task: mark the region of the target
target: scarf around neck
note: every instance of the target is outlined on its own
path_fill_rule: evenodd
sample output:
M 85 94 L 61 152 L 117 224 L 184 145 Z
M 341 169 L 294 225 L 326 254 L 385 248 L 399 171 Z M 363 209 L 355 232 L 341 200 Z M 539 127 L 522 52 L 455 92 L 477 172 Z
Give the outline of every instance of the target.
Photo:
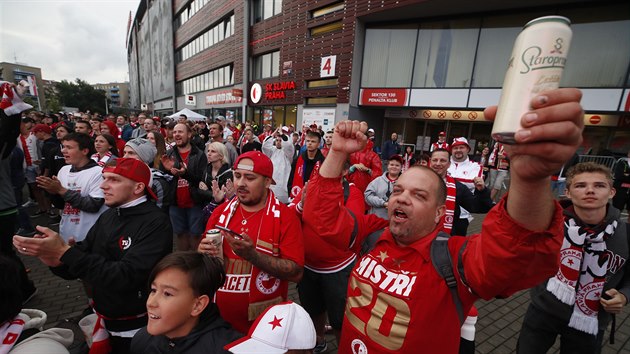
M 447 189 L 447 194 L 445 206 L 446 206 L 446 210 L 442 220 L 442 230 L 450 235 L 452 230 L 454 218 L 454 212 L 456 205 L 456 183 L 454 178 L 447 174 L 445 177 L 445 181 Z
M 594 335 L 598 334 L 598 322 L 599 302 L 604 289 L 609 260 L 605 241 L 613 235 L 618 224 L 616 218 L 608 218 L 602 223 L 594 227 L 585 226 L 577 217 L 565 214 L 564 238 L 560 254 L 560 267 L 556 275 L 548 280 L 547 290 L 553 294 L 558 300 L 574 307 L 569 323 L 569 327 Z

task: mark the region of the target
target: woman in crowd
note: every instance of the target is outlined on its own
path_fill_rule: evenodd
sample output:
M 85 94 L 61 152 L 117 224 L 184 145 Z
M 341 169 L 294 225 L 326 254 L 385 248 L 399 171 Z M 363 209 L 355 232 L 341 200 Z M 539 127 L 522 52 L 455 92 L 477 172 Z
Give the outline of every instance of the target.
M 393 190 L 394 184 L 402 172 L 403 160 L 401 156 L 396 154 L 391 156 L 388 162 L 386 172 L 369 183 L 364 194 L 366 203 L 370 208 L 368 214 L 374 214 L 384 219 L 388 219 L 388 213 L 387 208 L 389 198 Z M 381 230 L 368 235 L 363 245 L 362 252 L 366 253 L 373 248 L 383 231 Z
M 156 155 L 154 159 L 152 167 L 156 168 L 159 167 L 160 162 L 162 157 L 166 152 L 166 145 L 164 137 L 161 133 L 155 132 L 148 132 L 147 135 L 147 139 L 155 146 L 157 150 Z
M 403 156 L 402 172 L 404 172 L 408 169 L 415 164 L 416 161 L 414 157 L 414 146 L 412 145 L 405 145 L 405 152 Z
M 95 139 L 94 144 L 96 152 L 90 157 L 102 167 L 109 161 L 117 158 L 118 152 L 116 146 L 116 142 L 113 136 L 109 134 L 99 134 Z
M 205 171 L 203 179 L 199 184 L 199 192 L 204 201 L 207 205 L 203 208 L 204 217 L 207 219 L 217 205 L 221 204 L 225 200 L 231 198 L 235 193 L 232 182 L 232 171 L 229 164 L 227 150 L 224 144 L 218 142 L 214 142 L 206 145 L 206 152 L 208 164 Z
M 482 168 L 484 181 L 485 179 L 486 181 L 488 174 L 489 169 L 488 165 L 488 162 L 490 150 L 488 146 L 485 146 L 482 150 L 480 155 L 475 156 L 472 160 L 480 164 Z
M 114 146 L 117 150 L 116 156 L 124 156 L 124 149 L 126 142 L 121 139 L 121 134 L 119 129 L 116 124 L 108 120 L 105 121 L 100 124 L 100 134 L 108 134 L 112 136 L 115 140 Z

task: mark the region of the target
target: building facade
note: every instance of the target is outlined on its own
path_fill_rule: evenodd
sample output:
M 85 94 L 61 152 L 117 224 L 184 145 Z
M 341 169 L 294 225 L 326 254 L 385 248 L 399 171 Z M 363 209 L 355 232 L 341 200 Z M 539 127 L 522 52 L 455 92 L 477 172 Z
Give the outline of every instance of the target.
M 104 91 L 108 100 L 109 106 L 110 111 L 120 110 L 129 108 L 129 82 L 111 82 L 113 83 L 95 84 L 91 85 L 96 89 Z
M 41 68 L 29 66 L 24 64 L 3 62 L 0 62 L 0 80 L 11 82 L 17 84 L 22 80 L 28 82 L 30 86 L 25 95 L 25 100 L 33 105 L 34 109 L 41 111 L 47 111 L 45 90 L 44 89 Z
M 186 107 L 210 117 L 225 116 L 233 119 L 296 126 L 315 123 L 328 130 L 337 121 L 348 118 L 366 120 L 378 133 L 377 144 L 396 131 L 403 141 L 425 151 L 441 130 L 450 137 L 465 136 L 477 147 L 489 140 L 491 125 L 483 116 L 483 108 L 498 103 L 503 79 L 514 41 L 524 24 L 534 18 L 547 15 L 563 15 L 572 21 L 573 39 L 561 86 L 580 87 L 584 92 L 583 105 L 586 112 L 583 150 L 624 152 L 630 149 L 630 40 L 630 5 L 620 1 L 515 0 L 470 2 L 461 0 L 322 0 L 314 1 L 250 0 L 246 1 L 186 0 L 142 0 L 129 38 L 130 98 L 131 106 L 167 114 Z

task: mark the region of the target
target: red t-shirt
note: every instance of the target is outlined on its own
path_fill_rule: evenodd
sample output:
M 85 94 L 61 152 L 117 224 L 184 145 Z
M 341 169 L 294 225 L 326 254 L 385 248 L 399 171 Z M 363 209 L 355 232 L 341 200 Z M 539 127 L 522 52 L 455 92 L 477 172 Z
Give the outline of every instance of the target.
M 238 331 L 246 334 L 253 323 L 248 318 L 249 293 L 252 264 L 234 253 L 228 243 L 224 240 L 223 245 L 224 260 L 226 265 L 226 280 L 224 284 L 216 293 L 215 301 L 219 308 L 221 316 L 227 321 Z M 304 249 L 300 222 L 295 213 L 282 204 L 281 215 L 281 234 L 279 247 L 281 258 L 291 260 L 302 266 L 304 262 Z M 247 212 L 239 206 L 230 221 L 227 227 L 235 232 L 248 235 L 254 243 L 258 240 L 258 236 L 270 231 L 261 228 L 261 222 L 266 210 L 265 208 L 257 212 Z M 208 221 L 206 231 L 215 227 L 224 209 L 230 203 L 224 203 L 215 210 Z M 288 293 L 288 281 L 281 281 L 281 297 L 286 301 Z M 247 223 L 242 225 L 244 215 Z M 275 278 L 271 278 L 270 282 L 275 282 Z
M 192 208 L 194 204 L 190 194 L 189 181 L 181 177 L 178 179 L 178 183 L 176 192 L 176 196 L 177 206 L 180 208 Z M 188 166 L 188 159 L 190 150 L 187 152 L 180 152 L 181 160 Z

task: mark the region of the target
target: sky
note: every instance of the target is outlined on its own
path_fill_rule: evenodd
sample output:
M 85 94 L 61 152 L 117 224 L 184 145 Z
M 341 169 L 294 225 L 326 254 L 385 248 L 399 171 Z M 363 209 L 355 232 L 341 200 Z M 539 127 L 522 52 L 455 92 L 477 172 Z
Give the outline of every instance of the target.
M 126 57 L 126 33 L 130 10 L 134 19 L 140 0 L 0 0 L 0 62 L 20 63 L 26 65 L 41 68 L 43 79 L 59 81 L 64 80 L 72 81 L 79 78 L 91 84 L 128 81 L 128 67 Z

